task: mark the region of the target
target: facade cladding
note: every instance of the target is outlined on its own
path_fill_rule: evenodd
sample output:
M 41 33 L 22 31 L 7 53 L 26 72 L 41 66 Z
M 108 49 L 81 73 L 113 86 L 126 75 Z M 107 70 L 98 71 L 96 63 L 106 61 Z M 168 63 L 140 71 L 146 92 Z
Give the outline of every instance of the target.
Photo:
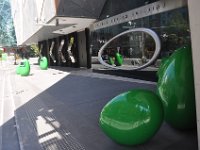
M 107 0 L 105 4 L 101 14 L 99 18 L 101 20 L 106 18 L 109 17 L 125 12 L 145 5 L 158 1 L 159 0 L 126 0 L 122 1 L 120 0 Z
M 183 7 L 175 9 L 141 18 L 132 20 L 118 24 L 102 28 L 92 30 L 91 35 L 91 39 L 92 57 L 97 57 L 99 49 L 110 39 L 116 35 L 120 33 L 129 29 L 138 28 L 142 27 L 149 28 L 156 32 L 159 37 L 161 41 L 161 46 L 162 44 L 161 51 L 158 61 L 162 58 L 170 55 L 177 49 L 183 46 L 191 44 L 190 43 L 189 20 L 188 15 L 188 11 L 187 7 Z M 127 59 L 140 57 L 141 59 L 145 55 L 146 58 L 149 59 L 151 58 L 154 52 L 155 47 L 153 39 L 146 34 L 142 33 L 130 33 L 114 40 L 114 41 L 110 43 L 104 51 L 104 56 L 101 57 L 105 60 L 119 49 L 125 60 Z M 106 2 L 100 17 L 101 20 L 106 19 L 113 16 L 126 11 L 146 5 L 156 1 L 135 0 L 135 2 L 128 0 L 122 2 L 118 0 L 109 0 Z M 159 67 L 159 62 L 158 65 L 153 64 L 154 66 Z M 142 45 L 141 47 L 141 43 L 145 43 Z
M 84 18 L 98 18 L 104 5 L 106 0 L 98 0 L 98 2 L 95 0 L 64 0 L 60 0 L 57 7 L 57 16 L 73 17 Z
M 7 46 L 16 45 L 16 39 L 15 32 L 14 28 L 13 21 L 11 13 L 10 2 L 9 0 L 0 0 L 0 46 Z

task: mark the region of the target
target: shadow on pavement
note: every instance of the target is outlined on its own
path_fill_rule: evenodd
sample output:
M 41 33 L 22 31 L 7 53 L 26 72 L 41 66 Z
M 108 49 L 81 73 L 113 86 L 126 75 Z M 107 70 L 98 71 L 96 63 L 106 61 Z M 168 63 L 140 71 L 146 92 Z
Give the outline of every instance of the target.
M 108 138 L 100 129 L 98 123 L 99 116 L 102 109 L 107 102 L 117 95 L 128 90 L 136 88 L 155 90 L 155 86 L 146 84 L 104 79 L 87 77 L 75 75 L 69 75 L 64 78 L 43 92 L 38 95 L 16 110 L 15 114 L 19 128 L 19 135 L 25 150 L 38 149 L 57 149 L 61 150 L 65 149 L 74 150 L 80 150 L 84 149 L 89 150 L 152 150 L 179 150 L 177 149 L 186 150 L 190 149 L 194 150 L 197 149 L 197 141 L 196 130 L 184 132 L 173 129 L 164 122 L 162 126 L 156 135 L 148 142 L 141 145 L 129 147 L 117 144 Z M 32 90 L 37 90 L 36 85 Z

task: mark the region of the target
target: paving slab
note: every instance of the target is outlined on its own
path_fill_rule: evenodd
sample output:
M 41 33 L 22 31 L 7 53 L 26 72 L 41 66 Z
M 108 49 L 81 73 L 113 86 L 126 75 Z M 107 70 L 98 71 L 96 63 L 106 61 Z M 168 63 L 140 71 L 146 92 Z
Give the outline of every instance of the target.
M 17 121 L 19 128 L 21 143 L 23 148 L 28 150 L 33 147 L 36 149 L 56 149 L 83 150 L 81 149 L 90 150 L 168 150 L 175 150 L 180 149 L 185 150 L 190 148 L 194 150 L 197 149 L 197 138 L 195 130 L 186 132 L 173 129 L 167 124 L 164 122 L 157 134 L 149 141 L 141 145 L 129 147 L 117 144 L 108 138 L 101 130 L 98 123 L 99 115 L 102 109 L 107 102 L 117 95 L 128 90 L 138 88 L 147 89 L 155 91 L 156 87 L 155 84 L 145 82 L 141 82 L 141 80 L 129 80 L 121 78 L 116 79 L 116 76 L 104 76 L 81 70 L 59 70 L 51 69 L 44 71 L 37 69 L 37 66 L 32 66 L 32 75 L 28 77 L 21 77 L 17 76 L 15 77 L 16 83 L 15 87 L 16 91 L 15 99 L 19 102 L 15 115 L 16 115 Z M 34 140 L 26 140 L 32 138 Z

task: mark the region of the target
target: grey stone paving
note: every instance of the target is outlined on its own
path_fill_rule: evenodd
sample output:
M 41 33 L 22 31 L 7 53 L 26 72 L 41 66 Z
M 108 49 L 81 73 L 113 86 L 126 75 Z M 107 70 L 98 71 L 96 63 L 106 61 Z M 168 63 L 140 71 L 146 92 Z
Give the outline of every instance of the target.
M 31 63 L 31 74 L 27 77 L 22 77 L 15 74 L 15 67 L 12 68 L 11 75 L 12 90 L 7 92 L 12 93 L 16 110 L 15 111 L 15 118 L 12 118 L 2 125 L 6 127 L 3 131 L 2 142 L 5 150 L 11 150 L 15 146 L 17 150 L 18 150 L 17 143 L 19 142 L 21 150 L 37 150 L 41 149 L 50 150 L 62 150 L 66 149 L 71 150 L 124 150 L 189 150 L 197 150 L 197 142 L 196 131 L 189 131 L 185 132 L 176 130 L 164 123 L 156 135 L 148 142 L 141 145 L 129 147 L 117 144 L 108 138 L 101 130 L 98 124 L 99 114 L 106 103 L 115 96 L 130 89 L 139 88 L 148 89 L 154 91 L 156 87 L 155 83 L 132 79 L 92 73 L 91 70 L 56 67 L 60 70 L 50 69 L 46 71 L 40 70 L 38 66 L 34 65 L 34 59 Z M 15 121 L 16 122 L 17 132 L 15 126 Z M 18 142 L 17 134 L 19 138 Z
M 30 77 L 16 77 L 16 88 L 18 91 L 17 97 L 18 101 L 22 101 L 17 106 L 16 114 L 20 130 L 24 149 L 75 149 L 98 150 L 164 150 L 193 149 L 197 149 L 196 131 L 183 132 L 175 130 L 166 124 L 164 123 L 154 138 L 145 144 L 133 147 L 128 147 L 117 144 L 109 139 L 100 129 L 98 123 L 99 115 L 104 105 L 111 99 L 117 95 L 130 89 L 139 88 L 155 90 L 155 83 L 145 82 L 144 81 L 121 78 L 116 78 L 115 76 L 111 76 L 96 74 L 82 70 L 66 68 L 59 70 L 50 69 L 46 71 L 39 70 L 36 66 L 32 66 L 32 71 Z M 34 142 L 26 140 L 32 137 Z M 17 84 L 17 82 L 23 83 L 23 87 L 21 84 Z
M 11 75 L 14 68 L 14 66 L 11 66 L 7 67 L 7 64 L 9 63 L 2 62 L 4 63 L 0 64 L 0 150 L 19 150 L 19 144 L 17 132 L 16 128 L 16 124 L 14 116 L 14 103 L 13 94 L 12 85 L 11 81 L 12 75 Z

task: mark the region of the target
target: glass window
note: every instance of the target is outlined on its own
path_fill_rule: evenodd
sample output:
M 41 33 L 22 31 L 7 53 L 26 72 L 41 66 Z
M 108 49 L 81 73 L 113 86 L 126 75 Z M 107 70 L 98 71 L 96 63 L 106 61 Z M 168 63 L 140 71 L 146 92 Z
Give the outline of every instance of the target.
M 100 20 L 116 15 L 133 9 L 136 8 L 143 6 L 150 3 L 158 1 L 159 0 L 107 0 L 100 16 Z
M 116 35 L 122 32 L 133 28 L 144 27 L 149 28 L 153 30 L 157 33 L 160 38 L 161 42 L 161 52 L 159 56 L 157 64 L 153 64 L 157 67 L 159 66 L 159 59 L 171 55 L 176 49 L 185 45 L 190 44 L 190 38 L 189 25 L 188 12 L 186 7 L 181 8 L 147 17 L 136 20 L 132 20 L 124 23 L 109 27 L 93 31 L 91 35 L 92 55 L 97 57 L 98 52 L 102 45 L 110 39 Z M 112 53 L 118 49 L 123 58 L 133 58 L 145 56 L 146 59 L 150 59 L 154 53 L 155 45 L 152 38 L 147 35 L 142 35 L 142 33 L 134 34 L 133 35 L 129 34 L 123 36 L 117 39 L 110 44 L 108 46 L 105 51 L 105 59 L 109 53 Z M 140 45 L 143 43 L 143 46 Z

